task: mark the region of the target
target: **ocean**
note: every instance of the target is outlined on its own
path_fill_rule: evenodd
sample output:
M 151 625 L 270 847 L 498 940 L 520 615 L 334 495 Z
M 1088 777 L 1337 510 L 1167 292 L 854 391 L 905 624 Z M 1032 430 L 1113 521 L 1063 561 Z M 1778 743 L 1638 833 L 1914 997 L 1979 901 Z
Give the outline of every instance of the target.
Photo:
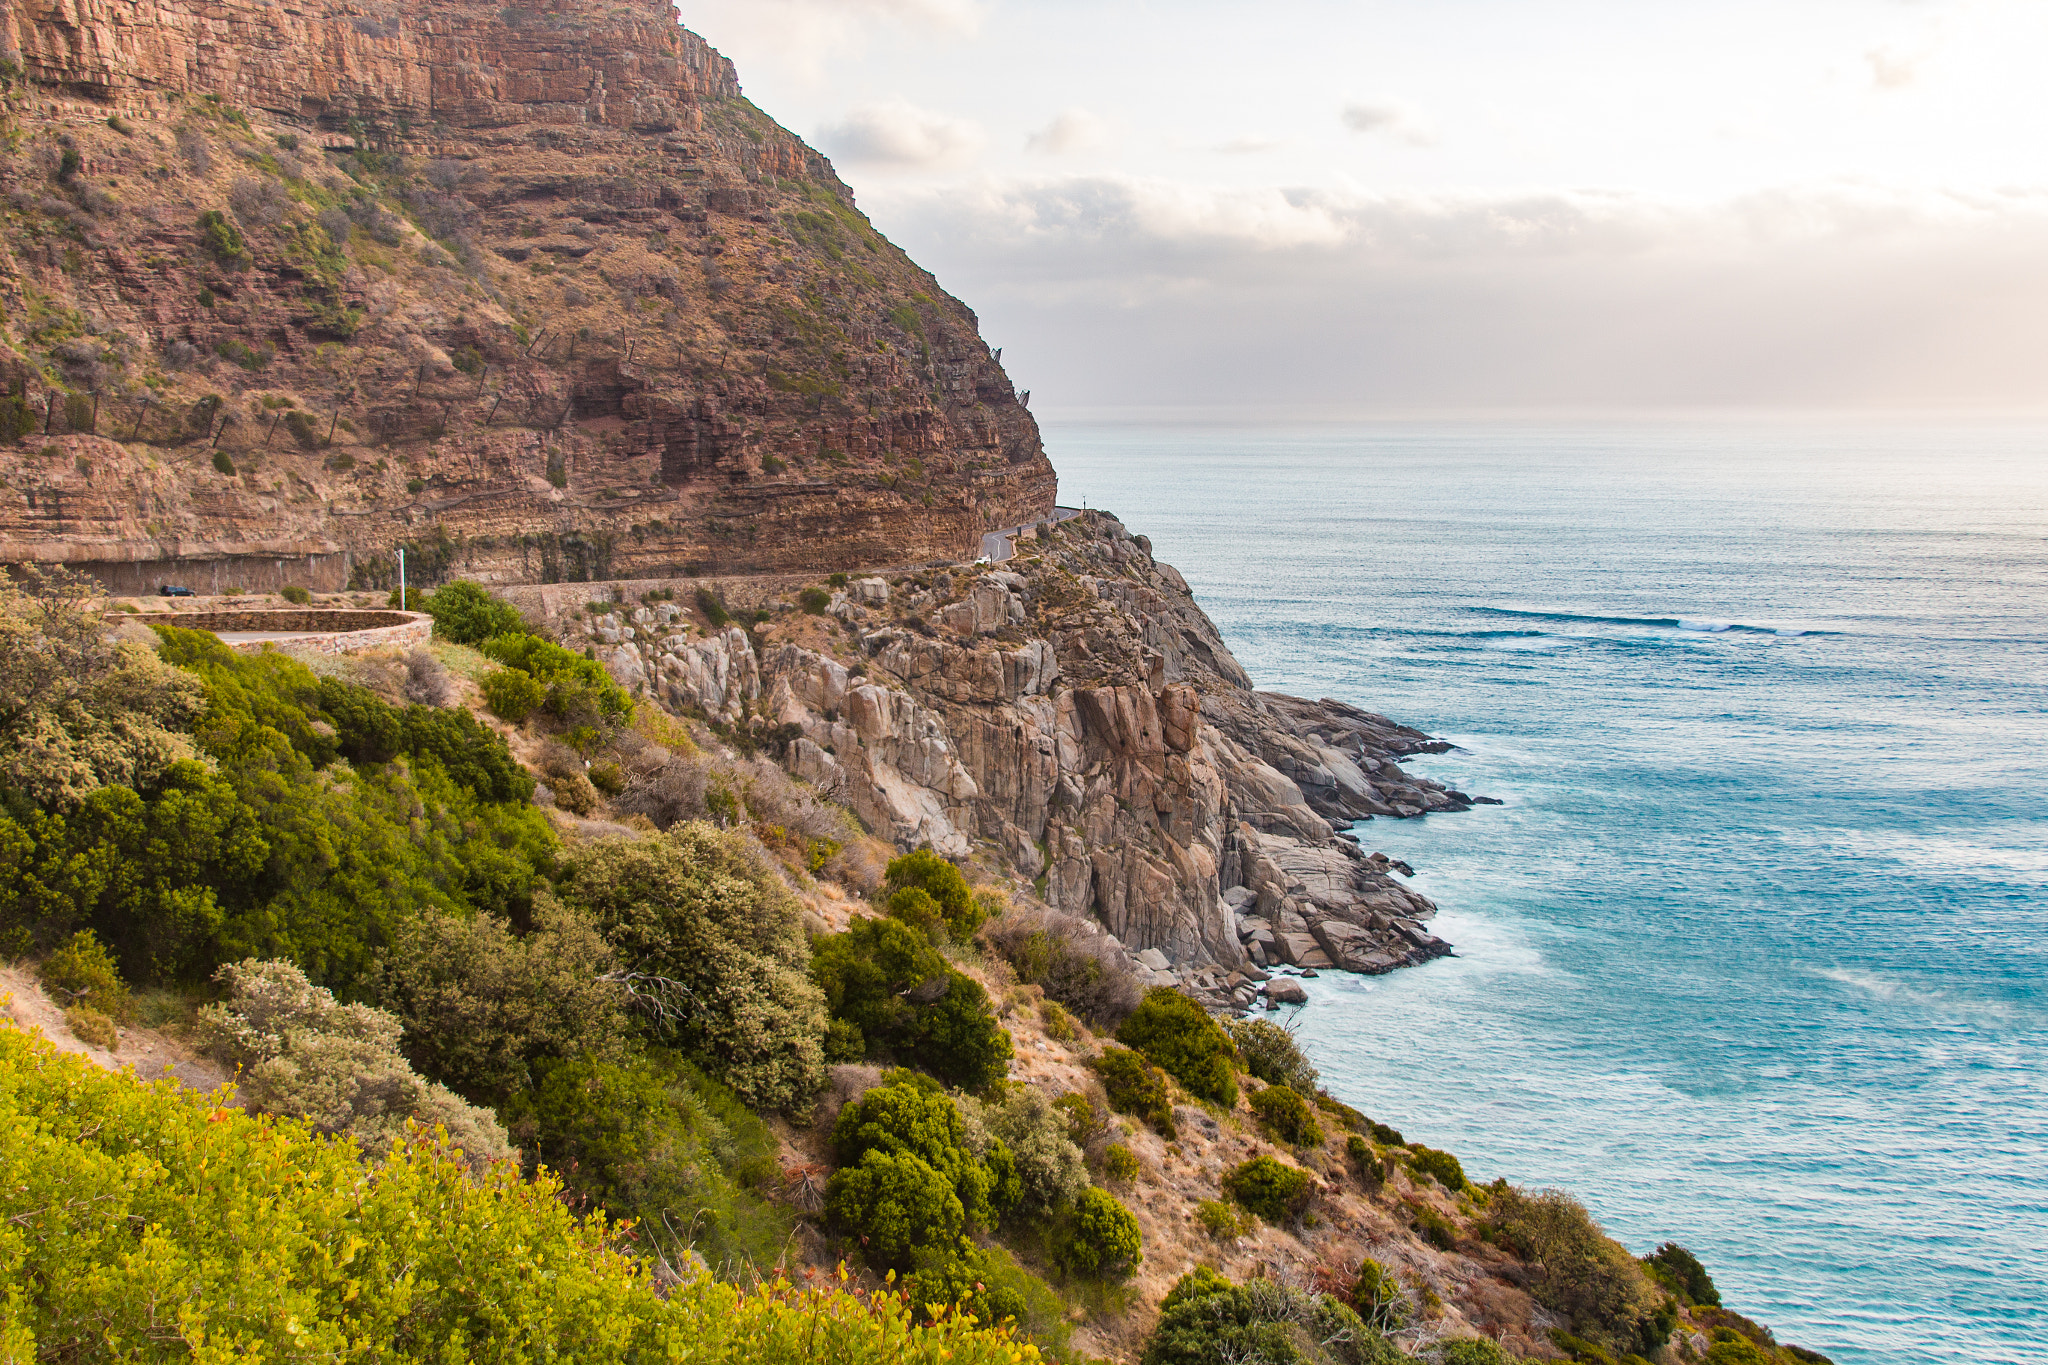
M 1912 423 L 1426 424 L 1294 428 L 1046 423 L 1063 502 L 1111 509 L 1183 573 L 1259 687 L 1358 703 L 1456 743 L 1413 769 L 1504 805 L 1448 816 L 1357 825 L 1366 846 L 1412 863 L 1456 957 L 1376 979 L 1324 974 L 1297 1020 L 1298 1035 L 1334 1093 L 1414 1138 L 1459 1154 L 1473 1178 L 1570 1189 L 1637 1254 L 1676 1239 L 1703 1257 L 1729 1305 L 1843 1365 L 2048 1362 L 2048 546 L 2048 427 Z

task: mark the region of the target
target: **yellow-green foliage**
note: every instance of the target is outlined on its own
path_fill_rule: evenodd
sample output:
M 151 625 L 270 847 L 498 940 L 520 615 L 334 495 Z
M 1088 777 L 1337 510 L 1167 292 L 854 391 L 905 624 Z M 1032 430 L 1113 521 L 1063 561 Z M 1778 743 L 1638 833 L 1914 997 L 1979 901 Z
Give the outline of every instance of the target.
M 129 993 L 111 956 L 90 929 L 73 934 L 38 966 L 38 976 L 47 991 L 65 1007 L 83 1006 L 110 1018 L 125 1017 L 129 1009 Z
M 1235 1104 L 1238 1092 L 1235 1077 L 1238 1058 L 1231 1038 L 1201 1004 L 1172 988 L 1158 987 L 1149 990 L 1142 1002 L 1117 1030 L 1117 1040 L 1174 1076 L 1193 1095 L 1227 1107 Z
M 667 1359 L 738 1365 L 829 1359 L 855 1365 L 1017 1365 L 1038 1359 L 1036 1349 L 954 1319 L 920 1326 L 897 1298 L 770 1284 L 750 1291 L 702 1279 L 660 1294 L 647 1267 L 613 1249 L 615 1230 L 601 1219 L 577 1220 L 551 1177 L 524 1184 L 508 1166 L 476 1179 L 422 1134 L 396 1145 L 371 1180 L 352 1145 L 313 1138 L 300 1123 L 247 1117 L 165 1082 L 152 1087 L 100 1071 L 14 1030 L 0 1030 L 0 1286 L 0 1359 L 482 1361 Z
M 1272 1085 L 1251 1096 L 1249 1101 L 1263 1132 L 1272 1139 L 1303 1147 L 1318 1146 L 1323 1142 L 1323 1133 L 1306 1101 L 1293 1089 L 1284 1085 Z

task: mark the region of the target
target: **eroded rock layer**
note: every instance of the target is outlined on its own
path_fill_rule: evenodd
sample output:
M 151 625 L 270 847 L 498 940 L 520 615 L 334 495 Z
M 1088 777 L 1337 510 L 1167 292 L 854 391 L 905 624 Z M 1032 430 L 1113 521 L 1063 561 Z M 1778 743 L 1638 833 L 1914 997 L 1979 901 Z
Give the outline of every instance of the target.
M 8 392 L 0 419 L 0 560 L 69 560 L 130 591 L 168 578 L 224 587 L 383 585 L 404 543 L 418 582 L 456 574 L 497 582 L 557 581 L 690 571 L 825 569 L 970 558 L 983 531 L 1047 513 L 1056 485 L 1033 422 L 967 310 L 872 228 L 826 161 L 743 99 L 730 65 L 655 0 L 506 7 L 438 0 L 404 6 L 322 0 L 296 7 L 237 0 L 67 0 L 57 5 L 0 5 L 0 45 L 18 54 L 4 81 L 7 150 L 0 151 L 0 373 Z
M 1436 909 L 1347 831 L 1354 820 L 1467 809 L 1469 798 L 1400 769 L 1397 758 L 1448 746 L 1355 707 L 1256 691 L 1178 574 L 1110 515 L 1090 513 L 1038 529 L 1010 563 L 852 580 L 834 595 L 824 621 L 787 611 L 753 636 L 736 626 L 707 631 L 685 604 L 662 602 L 554 622 L 595 648 L 621 682 L 675 707 L 766 736 L 789 769 L 850 806 L 873 831 L 904 846 L 930 845 L 956 858 L 986 850 L 1032 881 L 1049 905 L 1099 921 L 1162 982 L 1170 979 L 1249 1005 L 1267 963 L 1381 973 L 1450 951 L 1423 927 Z

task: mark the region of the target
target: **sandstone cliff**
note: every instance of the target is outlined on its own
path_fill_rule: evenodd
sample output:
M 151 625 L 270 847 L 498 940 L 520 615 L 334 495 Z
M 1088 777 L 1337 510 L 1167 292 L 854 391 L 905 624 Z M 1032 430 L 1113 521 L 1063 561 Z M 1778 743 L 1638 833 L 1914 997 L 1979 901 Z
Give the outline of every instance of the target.
M 826 161 L 743 99 L 731 67 L 657 0 L 526 8 L 464 3 L 282 5 L 255 0 L 64 0 L 52 5 L 0 4 L 6 142 L 0 145 L 0 381 L 0 560 L 69 560 L 132 592 L 168 579 L 210 588 L 385 583 L 394 546 L 409 544 L 415 574 L 527 582 L 745 569 L 832 569 L 970 557 L 983 531 L 1049 512 L 1056 482 L 1030 417 L 965 309 L 872 228 Z
M 756 630 L 714 626 L 685 602 L 563 607 L 558 595 L 511 593 L 575 642 L 588 642 L 626 686 L 770 746 L 791 771 L 852 808 L 874 832 L 905 847 L 929 845 L 959 859 L 980 851 L 1033 884 L 1048 905 L 1104 925 L 1158 984 L 1170 980 L 1240 1009 L 1252 1003 L 1266 963 L 1383 972 L 1450 951 L 1422 925 L 1436 910 L 1343 828 L 1364 817 L 1464 810 L 1471 799 L 1401 770 L 1398 757 L 1448 747 L 1416 731 L 1333 701 L 1316 702 L 1256 691 L 1178 574 L 1109 514 L 1037 526 L 1011 562 L 850 580 L 819 617 L 794 609 L 792 591 Z

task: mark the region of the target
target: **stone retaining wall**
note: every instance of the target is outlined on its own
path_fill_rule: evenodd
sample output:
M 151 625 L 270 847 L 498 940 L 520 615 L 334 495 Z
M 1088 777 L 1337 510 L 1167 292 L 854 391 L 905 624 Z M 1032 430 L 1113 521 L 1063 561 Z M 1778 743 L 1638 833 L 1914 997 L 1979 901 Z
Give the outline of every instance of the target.
M 109 620 L 219 632 L 307 632 L 287 641 L 240 641 L 232 647 L 254 652 L 272 644 L 310 652 L 336 654 L 388 647 L 408 648 L 425 644 L 431 637 L 433 619 L 423 613 L 388 610 L 282 610 L 206 611 L 143 614 L 109 613 Z

